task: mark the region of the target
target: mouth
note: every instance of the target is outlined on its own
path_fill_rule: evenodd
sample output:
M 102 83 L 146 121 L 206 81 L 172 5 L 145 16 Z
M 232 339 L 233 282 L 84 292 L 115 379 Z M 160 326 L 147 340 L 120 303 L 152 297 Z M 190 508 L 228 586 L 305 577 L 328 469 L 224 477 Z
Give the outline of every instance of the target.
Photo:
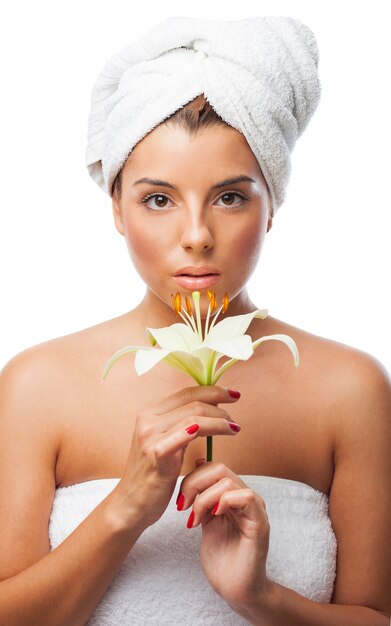
M 214 285 L 220 278 L 220 274 L 215 273 L 211 273 L 207 274 L 202 274 L 198 275 L 188 274 L 180 274 L 173 277 L 174 281 L 182 287 L 186 289 L 192 290 L 197 289 L 207 288 Z
M 199 265 L 197 266 L 188 266 L 181 268 L 176 272 L 175 276 L 203 276 L 218 275 L 221 273 L 219 269 L 213 266 L 203 266 Z
M 174 276 L 186 276 L 195 278 L 199 277 L 210 276 L 214 276 L 219 275 L 218 273 L 214 273 L 196 274 L 188 273 L 184 273 L 182 274 L 178 274 Z
M 221 272 L 217 267 L 204 265 L 195 265 L 193 266 L 186 266 L 179 269 L 177 273 L 173 276 L 173 280 L 183 288 L 193 291 L 211 287 L 219 280 Z

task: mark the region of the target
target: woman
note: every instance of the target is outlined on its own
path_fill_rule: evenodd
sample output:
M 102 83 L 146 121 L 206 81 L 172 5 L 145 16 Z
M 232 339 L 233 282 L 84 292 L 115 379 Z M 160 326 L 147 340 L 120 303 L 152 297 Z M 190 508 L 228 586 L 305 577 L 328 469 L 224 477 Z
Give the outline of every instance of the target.
M 266 98 L 259 113 L 234 127 L 219 116 L 201 93 L 191 99 L 182 88 L 190 73 L 180 74 L 185 54 L 196 51 L 194 71 L 208 72 L 212 91 L 211 64 L 219 65 L 212 45 L 232 27 L 222 21 L 214 36 L 197 28 L 212 28 L 212 23 L 175 18 L 143 40 L 142 52 L 158 65 L 131 55 L 117 57 L 110 68 L 104 101 L 93 101 L 87 162 L 91 176 L 111 195 L 116 229 L 124 236 L 133 263 L 146 285 L 145 297 L 136 308 L 119 317 L 26 350 L 9 361 L 1 375 L 1 405 L 0 506 L 2 527 L 0 616 L 5 624 L 133 624 L 150 623 L 291 624 L 385 625 L 390 623 L 391 530 L 391 384 L 381 363 L 363 352 L 313 335 L 273 317 L 254 318 L 246 332 L 253 338 L 282 333 L 292 336 L 300 352 L 300 366 L 296 371 L 284 345 L 267 341 L 246 361 L 236 363 L 215 386 L 193 386 L 186 375 L 161 363 L 140 378 L 127 358 L 119 361 L 106 381 L 101 380 L 102 367 L 115 350 L 125 345 L 146 345 L 145 327 L 158 328 L 178 322 L 170 296 L 177 291 L 189 296 L 196 286 L 200 291 L 202 320 L 207 316 L 206 282 L 178 278 L 177 274 L 213 273 L 217 301 L 229 294 L 228 316 L 256 311 L 246 288 L 287 185 L 289 157 L 295 138 L 287 109 L 302 131 L 315 107 L 317 97 L 299 100 L 315 76 L 304 73 L 302 93 L 297 81 L 282 101 L 290 58 L 279 72 L 283 87 L 269 111 Z M 286 18 L 251 19 L 233 23 L 237 53 L 258 45 L 251 35 L 280 28 L 278 39 L 262 37 L 264 90 L 275 86 L 281 41 L 286 53 L 296 40 L 285 30 L 293 25 L 301 36 L 300 25 Z M 152 106 L 166 71 L 167 51 L 172 51 L 173 83 L 178 84 L 178 99 L 189 100 L 166 116 L 173 91 L 166 87 L 159 122 Z M 244 103 L 251 108 L 252 89 L 246 93 L 232 66 L 232 101 L 215 91 L 216 103 L 233 115 Z M 158 33 L 172 35 L 175 25 L 186 39 L 192 28 L 198 31 L 192 47 L 155 38 Z M 132 102 L 151 129 L 140 138 L 132 127 Z M 205 436 L 214 436 L 213 462 L 205 462 Z M 133 64 L 144 91 L 121 72 Z M 266 138 L 261 142 L 261 123 L 269 114 Z M 200 540 L 199 564 L 190 546 Z M 185 520 L 173 505 L 190 517 L 184 530 Z M 333 537 L 338 547 L 334 570 Z M 198 88 L 195 72 L 188 83 Z M 265 83 L 266 67 L 274 69 Z M 309 533 L 300 539 L 300 525 Z

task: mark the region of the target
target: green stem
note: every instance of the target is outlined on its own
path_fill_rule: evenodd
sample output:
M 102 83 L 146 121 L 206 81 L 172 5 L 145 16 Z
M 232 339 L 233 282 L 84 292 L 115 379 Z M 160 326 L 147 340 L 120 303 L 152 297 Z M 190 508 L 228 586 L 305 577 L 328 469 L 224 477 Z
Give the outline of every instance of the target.
M 213 437 L 211 436 L 207 436 L 207 462 L 212 461 L 213 441 Z M 212 352 L 210 360 L 208 364 L 208 368 L 206 384 L 211 386 L 212 382 L 212 370 L 211 366 L 213 362 L 213 358 L 216 352 Z
M 212 461 L 212 454 L 213 444 L 213 440 L 212 436 L 207 436 L 207 462 Z

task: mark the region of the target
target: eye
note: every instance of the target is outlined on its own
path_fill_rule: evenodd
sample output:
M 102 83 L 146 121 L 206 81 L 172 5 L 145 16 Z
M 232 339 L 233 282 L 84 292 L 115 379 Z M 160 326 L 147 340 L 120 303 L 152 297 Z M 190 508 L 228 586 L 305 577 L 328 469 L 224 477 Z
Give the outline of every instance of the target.
M 164 194 L 152 193 L 154 194 L 149 194 L 142 199 L 141 202 L 142 204 L 146 204 L 148 209 L 153 210 L 163 209 L 167 207 L 165 205 L 161 205 L 162 200 L 160 199 L 163 199 L 164 204 L 164 200 L 168 200 L 168 197 Z M 149 200 L 155 200 L 156 197 L 158 200 L 157 208 L 151 207 L 150 208 L 147 204 Z
M 225 192 L 220 198 L 220 199 L 224 199 L 224 198 L 236 196 L 240 198 L 241 202 L 240 201 L 239 206 L 245 204 L 249 199 L 249 197 L 241 193 L 233 192 Z M 233 207 L 237 207 L 238 205 L 239 204 L 233 204 L 232 202 L 228 202 L 228 204 L 224 204 L 225 207 L 229 208 Z

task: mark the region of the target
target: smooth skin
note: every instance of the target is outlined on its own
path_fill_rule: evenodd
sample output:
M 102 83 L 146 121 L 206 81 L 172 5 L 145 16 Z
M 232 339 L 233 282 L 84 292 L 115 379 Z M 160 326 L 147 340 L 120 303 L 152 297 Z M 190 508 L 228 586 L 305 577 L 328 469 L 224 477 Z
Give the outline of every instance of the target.
M 251 302 L 245 286 L 258 262 L 265 236 L 272 226 L 270 201 L 265 180 L 243 135 L 231 128 L 215 127 L 191 137 L 182 129 L 161 125 L 140 141 L 124 168 L 122 200 L 112 198 L 115 227 L 125 240 L 133 263 L 146 285 L 145 297 L 134 310 L 94 327 L 32 347 L 14 357 L 3 370 L 0 382 L 0 439 L 6 443 L 0 459 L 0 520 L 1 526 L 0 579 L 7 584 L 8 595 L 0 595 L 0 609 L 7 618 L 15 613 L 18 580 L 32 572 L 28 586 L 23 585 L 26 616 L 44 595 L 35 615 L 47 615 L 57 589 L 66 589 L 69 595 L 56 606 L 57 623 L 76 624 L 91 614 L 140 532 L 164 513 L 180 474 L 187 515 L 194 509 L 194 525 L 202 524 L 202 567 L 212 587 L 240 614 L 254 624 L 304 624 L 388 625 L 391 606 L 391 390 L 389 376 L 380 362 L 362 351 L 316 336 L 271 317 L 253 321 L 248 330 L 253 340 L 267 334 L 287 333 L 297 342 L 301 365 L 295 370 L 289 349 L 275 341 L 262 344 L 248 361 L 236 363 L 213 388 L 192 386 L 189 377 L 161 363 L 140 378 L 134 371 L 131 357 L 118 361 L 104 382 L 100 378 L 104 364 L 123 345 L 146 345 L 145 326 L 162 327 L 179 321 L 171 307 L 171 294 L 179 289 L 171 276 L 183 266 L 205 264 L 217 266 L 222 274 L 214 289 L 219 303 L 227 290 L 231 300 L 227 315 L 243 314 L 268 304 Z M 267 504 L 238 476 L 247 474 L 276 476 L 304 482 L 328 495 L 330 517 L 338 543 L 337 575 L 331 605 L 318 604 L 265 579 L 269 531 Z M 107 477 L 122 478 L 113 493 L 50 555 L 47 526 L 56 487 Z M 102 554 L 97 538 L 107 517 L 124 540 L 121 549 L 105 549 L 105 561 L 97 574 L 89 566 L 95 554 Z M 241 173 L 255 180 L 211 190 L 216 183 Z M 145 176 L 170 182 L 176 189 L 135 182 Z M 207 435 L 213 435 L 213 463 L 204 463 Z M 73 553 L 85 559 L 81 584 L 75 588 L 70 581 L 81 573 Z M 241 399 L 233 400 L 223 386 L 241 391 Z M 201 428 L 190 436 L 184 429 L 197 422 Z M 241 424 L 241 431 L 235 434 L 229 427 L 229 420 Z M 235 579 L 226 576 L 227 567 L 235 567 Z M 205 318 L 208 301 L 205 297 L 202 312 Z M 158 193 L 143 204 L 146 194 Z M 216 517 L 210 512 L 218 504 Z M 250 197 L 243 203 L 240 194 Z

